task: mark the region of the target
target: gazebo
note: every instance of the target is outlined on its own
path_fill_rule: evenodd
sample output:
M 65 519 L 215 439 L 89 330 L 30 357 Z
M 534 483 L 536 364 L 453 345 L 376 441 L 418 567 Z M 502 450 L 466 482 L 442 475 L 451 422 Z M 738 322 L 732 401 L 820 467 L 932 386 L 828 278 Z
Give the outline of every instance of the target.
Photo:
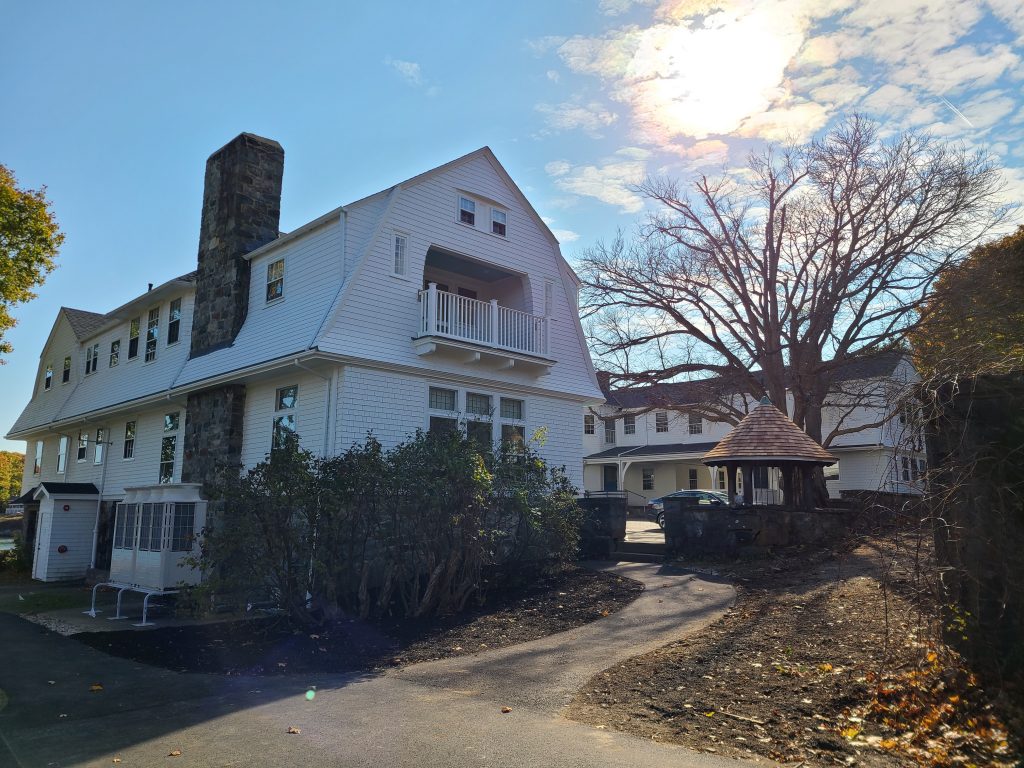
M 736 496 L 736 469 L 742 470 L 744 503 L 753 505 L 753 469 L 760 467 L 776 467 L 782 474 L 783 505 L 807 509 L 813 507 L 813 469 L 836 463 L 836 458 L 794 424 L 789 418 L 764 397 L 757 406 L 738 423 L 731 432 L 701 458 L 705 465 L 726 468 L 728 493 L 730 501 Z

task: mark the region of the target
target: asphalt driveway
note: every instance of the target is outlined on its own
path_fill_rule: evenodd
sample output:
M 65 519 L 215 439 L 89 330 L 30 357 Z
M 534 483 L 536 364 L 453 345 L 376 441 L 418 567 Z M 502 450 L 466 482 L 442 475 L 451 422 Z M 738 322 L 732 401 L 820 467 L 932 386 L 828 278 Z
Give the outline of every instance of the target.
M 122 765 L 227 766 L 634 766 L 734 766 L 738 763 L 567 721 L 557 713 L 590 676 L 620 659 L 657 647 L 708 624 L 728 608 L 734 598 L 731 587 L 657 565 L 621 564 L 614 569 L 646 583 L 648 589 L 626 609 L 583 627 L 526 644 L 476 655 L 411 666 L 382 675 L 249 678 L 175 673 L 108 656 L 10 615 L 0 614 L 0 644 L 5 654 L 0 676 L 0 766 L 110 766 L 116 756 Z

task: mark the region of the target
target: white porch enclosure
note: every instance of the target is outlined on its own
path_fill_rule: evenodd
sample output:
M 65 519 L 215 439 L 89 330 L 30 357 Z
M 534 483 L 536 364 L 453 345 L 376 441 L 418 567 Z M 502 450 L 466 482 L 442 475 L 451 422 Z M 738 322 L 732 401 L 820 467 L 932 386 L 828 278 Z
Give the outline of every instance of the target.
M 548 318 L 499 305 L 496 299 L 487 302 L 440 290 L 435 283 L 430 283 L 427 289 L 418 292 L 421 309 L 420 336 L 438 336 L 546 358 L 550 351 Z
M 205 524 L 207 502 L 200 497 L 200 484 L 159 484 L 125 489 L 125 500 L 117 505 L 110 573 L 111 582 L 154 590 L 168 590 L 181 583 L 194 584 L 200 580 L 200 572 L 182 562 L 189 556 L 199 554 L 198 535 Z

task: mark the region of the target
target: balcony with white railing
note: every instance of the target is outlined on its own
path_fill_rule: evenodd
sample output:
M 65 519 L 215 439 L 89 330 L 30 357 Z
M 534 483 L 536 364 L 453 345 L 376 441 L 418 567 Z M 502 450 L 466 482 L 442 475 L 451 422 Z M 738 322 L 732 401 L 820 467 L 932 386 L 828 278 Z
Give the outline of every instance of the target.
M 539 366 L 545 369 L 552 364 L 550 352 L 550 324 L 548 318 L 499 305 L 497 300 L 483 301 L 440 290 L 436 283 L 430 282 L 427 289 L 419 291 L 420 316 L 419 329 L 414 341 L 418 354 L 458 353 L 465 362 L 496 363 L 505 368 Z

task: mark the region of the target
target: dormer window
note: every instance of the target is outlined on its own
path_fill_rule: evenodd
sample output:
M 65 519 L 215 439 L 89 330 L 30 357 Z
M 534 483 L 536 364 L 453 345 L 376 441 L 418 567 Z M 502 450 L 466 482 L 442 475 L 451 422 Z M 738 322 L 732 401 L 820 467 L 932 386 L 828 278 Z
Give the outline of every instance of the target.
M 179 298 L 170 302 L 169 309 L 169 319 L 167 339 L 167 347 L 178 342 L 180 333 L 181 311 L 182 300 Z
M 141 322 L 141 317 L 137 317 L 130 320 L 129 331 L 128 361 L 138 357 L 140 328 Z
M 70 381 L 71 367 L 71 357 L 69 356 L 64 358 L 63 368 L 62 373 L 62 383 L 67 383 Z
M 406 276 L 406 261 L 407 239 L 405 235 L 395 233 L 393 245 L 393 274 L 397 276 Z
M 53 368 L 52 364 L 47 364 L 45 371 L 44 378 L 44 390 L 48 390 L 51 389 L 53 376 Z
M 499 209 L 491 208 L 491 232 L 502 237 L 506 237 L 507 221 L 507 214 Z
M 280 259 L 269 264 L 267 268 L 266 295 L 266 302 L 268 303 L 283 298 L 284 292 L 284 270 L 285 264 L 284 259 Z
M 150 362 L 156 359 L 159 324 L 160 308 L 157 307 L 150 310 L 148 314 L 147 323 L 145 362 Z
M 459 222 L 475 227 L 476 202 L 463 196 L 459 197 Z
M 99 350 L 99 344 L 97 343 L 87 348 L 85 374 L 88 375 L 96 371 L 98 366 Z

